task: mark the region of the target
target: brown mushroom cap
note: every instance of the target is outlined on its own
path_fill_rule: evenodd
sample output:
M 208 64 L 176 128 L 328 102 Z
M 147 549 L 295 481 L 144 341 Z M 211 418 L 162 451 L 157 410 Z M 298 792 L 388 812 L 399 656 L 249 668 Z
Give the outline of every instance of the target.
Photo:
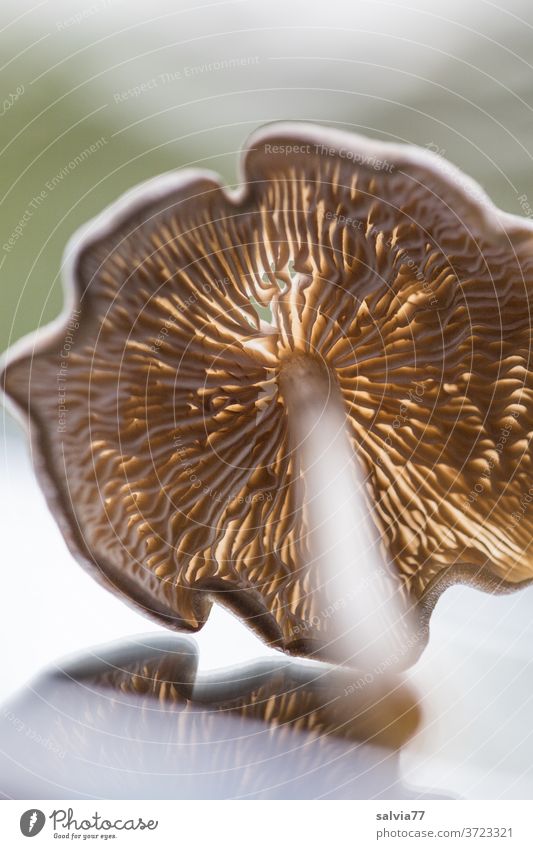
M 66 316 L 47 335 L 32 338 L 10 356 L 4 377 L 6 393 L 28 417 L 39 475 L 52 509 L 75 556 L 100 579 L 170 627 L 195 631 L 204 624 L 214 597 L 239 612 L 267 641 L 290 652 L 326 652 L 331 619 L 324 607 L 320 577 L 308 556 L 300 470 L 289 440 L 282 378 L 296 361 L 314 363 L 336 384 L 344 401 L 351 442 L 366 471 L 369 504 L 402 589 L 420 616 L 415 655 L 425 645 L 427 619 L 442 589 L 461 580 L 489 590 L 511 590 L 533 579 L 530 434 L 533 428 L 530 301 L 533 276 L 533 229 L 528 222 L 499 212 L 474 183 L 430 153 L 303 125 L 276 125 L 253 135 L 243 157 L 242 186 L 233 193 L 207 172 L 186 172 L 151 183 L 124 199 L 77 238 L 69 270 L 70 301 Z

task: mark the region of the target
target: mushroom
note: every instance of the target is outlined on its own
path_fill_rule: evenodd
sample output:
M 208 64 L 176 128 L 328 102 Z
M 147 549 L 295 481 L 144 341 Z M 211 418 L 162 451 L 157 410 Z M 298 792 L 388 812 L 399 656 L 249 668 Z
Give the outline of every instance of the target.
M 399 780 L 399 752 L 416 731 L 421 713 L 409 690 L 394 676 L 389 691 L 382 691 L 379 681 L 367 683 L 351 670 L 277 656 L 207 673 L 197 672 L 198 654 L 191 639 L 171 635 L 140 635 L 119 643 L 96 646 L 78 656 L 59 661 L 41 671 L 0 709 L 0 779 L 4 793 L 23 792 L 27 798 L 47 798 L 41 791 L 61 787 L 70 795 L 133 798 L 368 798 L 397 789 L 399 799 L 407 795 Z M 32 728 L 32 735 L 14 733 L 14 728 Z
M 400 593 L 417 617 L 403 660 L 413 659 L 425 646 L 429 616 L 443 589 L 460 581 L 494 592 L 523 587 L 533 579 L 530 434 L 533 424 L 530 301 L 533 276 L 532 223 L 498 211 L 475 183 L 431 152 L 313 126 L 279 124 L 254 133 L 244 153 L 239 189 L 229 191 L 212 172 L 186 171 L 149 182 L 127 196 L 78 235 L 66 253 L 68 308 L 53 328 L 24 342 L 9 354 L 3 376 L 4 390 L 29 425 L 37 474 L 72 552 L 98 579 L 168 627 L 196 631 L 204 625 L 214 598 L 233 610 L 271 644 L 288 652 L 326 656 L 337 598 L 324 605 L 322 576 L 309 554 L 309 528 L 299 456 L 291 440 L 293 418 L 308 387 L 342 398 L 348 442 L 364 473 L 365 499 Z
M 89 690 L 89 703 L 95 692 L 116 693 L 129 697 L 136 714 L 139 707 L 158 702 L 183 714 L 181 723 L 187 725 L 187 714 L 201 714 L 199 724 L 208 726 L 210 714 L 217 711 L 236 715 L 245 720 L 262 722 L 269 726 L 269 733 L 275 734 L 278 727 L 293 728 L 321 737 L 329 735 L 345 740 L 370 742 L 394 749 L 400 748 L 412 736 L 420 722 L 422 712 L 412 689 L 397 676 L 391 676 L 390 687 L 383 688 L 381 679 L 367 680 L 351 670 L 320 663 L 311 663 L 296 659 L 264 658 L 208 672 L 197 672 L 198 653 L 195 645 L 179 638 L 170 638 L 155 634 L 98 648 L 95 654 L 83 654 L 55 672 L 55 682 L 76 683 Z M 202 731 L 192 734 L 176 726 L 174 730 L 177 740 L 186 741 L 197 738 Z M 138 739 L 143 735 L 130 733 L 128 739 Z M 124 710 L 125 703 L 119 700 L 117 711 Z M 85 702 L 88 693 L 82 691 L 81 697 Z

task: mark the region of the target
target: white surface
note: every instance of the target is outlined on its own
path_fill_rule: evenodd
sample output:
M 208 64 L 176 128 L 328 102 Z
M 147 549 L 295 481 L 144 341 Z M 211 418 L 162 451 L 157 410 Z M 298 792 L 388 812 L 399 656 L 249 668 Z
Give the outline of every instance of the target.
M 403 754 L 404 778 L 417 784 L 436 786 L 468 798 L 532 798 L 533 794 L 533 594 L 532 588 L 513 595 L 494 597 L 471 589 L 456 587 L 446 592 L 440 600 L 432 620 L 430 645 L 412 672 L 414 681 L 432 682 L 424 701 L 426 724 L 422 731 Z

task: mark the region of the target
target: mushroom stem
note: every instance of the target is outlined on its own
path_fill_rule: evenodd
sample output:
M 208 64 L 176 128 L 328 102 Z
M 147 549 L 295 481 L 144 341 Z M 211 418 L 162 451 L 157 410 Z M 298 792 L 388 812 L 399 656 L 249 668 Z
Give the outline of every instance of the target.
M 279 376 L 280 391 L 286 407 L 293 450 L 297 453 L 305 488 L 305 506 L 308 529 L 307 547 L 311 555 L 311 566 L 318 569 L 321 628 L 329 636 L 328 654 L 339 662 L 367 670 L 391 669 L 400 664 L 405 652 L 400 644 L 409 632 L 405 611 L 399 601 L 399 589 L 381 555 L 379 537 L 369 515 L 357 462 L 348 437 L 342 399 L 334 375 L 317 360 L 309 356 L 297 355 L 284 363 Z

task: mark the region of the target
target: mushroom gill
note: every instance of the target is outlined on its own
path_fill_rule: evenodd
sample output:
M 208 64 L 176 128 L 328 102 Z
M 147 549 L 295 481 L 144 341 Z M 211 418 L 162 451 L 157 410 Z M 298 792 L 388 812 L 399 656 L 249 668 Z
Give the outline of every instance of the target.
M 417 613 L 419 626 L 407 653 L 416 655 L 426 642 L 428 617 L 442 589 L 460 580 L 492 591 L 518 588 L 533 578 L 529 547 L 532 534 L 530 434 L 533 422 L 530 303 L 533 275 L 533 229 L 528 222 L 499 212 L 473 182 L 429 152 L 304 125 L 275 125 L 253 135 L 244 154 L 239 190 L 229 191 L 209 172 L 188 171 L 143 185 L 88 227 L 68 253 L 71 300 L 65 318 L 48 333 L 32 338 L 7 357 L 5 391 L 29 422 L 39 478 L 72 551 L 98 578 L 171 628 L 197 630 L 205 621 L 214 598 L 231 607 L 272 644 L 292 653 L 326 653 L 337 598 L 325 604 L 321 575 L 309 554 L 304 482 L 290 436 L 284 388 L 298 369 L 302 382 L 317 373 L 342 398 L 349 441 L 364 471 L 366 499 L 401 592 Z

